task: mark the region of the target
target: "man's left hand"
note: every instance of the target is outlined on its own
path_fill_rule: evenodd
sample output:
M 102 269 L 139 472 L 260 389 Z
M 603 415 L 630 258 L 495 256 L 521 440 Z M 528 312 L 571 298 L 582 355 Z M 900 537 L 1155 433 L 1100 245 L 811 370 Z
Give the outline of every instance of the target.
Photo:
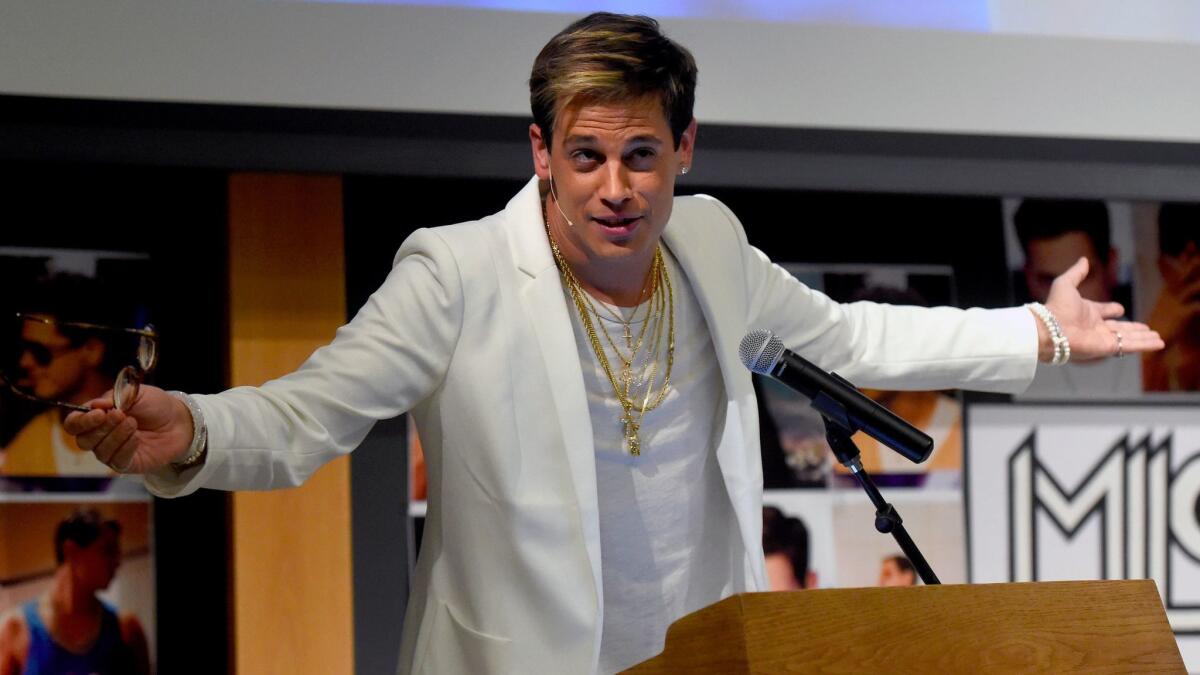
M 1058 321 L 1070 347 L 1070 360 L 1074 362 L 1092 361 L 1103 358 L 1161 350 L 1165 345 L 1159 334 L 1144 323 L 1120 320 L 1126 310 L 1117 302 L 1095 302 L 1082 298 L 1077 287 L 1088 275 L 1088 258 L 1081 258 L 1072 267 L 1055 279 L 1045 305 Z M 1053 354 L 1053 346 L 1047 333 L 1039 320 L 1039 353 L 1042 360 L 1049 361 Z

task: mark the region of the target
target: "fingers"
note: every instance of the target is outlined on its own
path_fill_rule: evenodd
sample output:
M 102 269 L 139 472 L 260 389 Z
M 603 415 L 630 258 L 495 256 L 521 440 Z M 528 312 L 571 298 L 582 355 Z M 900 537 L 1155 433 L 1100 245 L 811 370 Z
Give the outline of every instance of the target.
M 1097 303 L 1102 318 L 1107 319 L 1116 319 L 1124 316 L 1125 312 L 1124 308 L 1120 303 L 1114 302 L 1109 302 L 1105 303 Z
M 82 449 L 94 451 L 109 434 L 125 421 L 127 417 L 122 411 L 104 411 L 94 410 L 80 416 L 89 427 L 80 433 L 76 434 L 76 442 Z
M 113 391 L 110 389 L 99 397 L 91 400 L 84 404 L 86 406 L 93 409 L 108 410 L 113 408 Z
M 1126 335 L 1135 333 L 1148 332 L 1157 332 L 1146 324 L 1141 322 L 1118 320 L 1109 320 L 1104 323 L 1108 329 L 1112 331 L 1120 331 Z
M 1160 350 L 1164 348 L 1165 344 L 1159 333 L 1143 323 L 1126 321 L 1110 321 L 1106 321 L 1106 325 L 1113 335 L 1113 354 L 1117 353 L 1117 342 L 1116 335 L 1120 333 L 1120 352 L 1125 354 Z
M 86 413 L 80 412 L 72 412 L 65 419 L 63 423 L 63 427 L 66 432 L 72 435 L 78 436 L 92 432 L 103 425 L 107 419 L 107 415 L 104 410 L 94 409 Z M 90 449 L 90 447 L 83 446 L 81 440 L 81 448 Z
M 113 408 L 112 397 L 112 391 L 110 390 L 100 397 L 88 401 L 82 405 L 92 409 L 88 413 L 78 412 L 72 412 L 64 419 L 63 428 L 67 433 L 78 436 L 80 434 L 89 432 L 104 423 L 105 417 L 104 412 Z
M 1072 288 L 1077 288 L 1082 281 L 1086 278 L 1089 270 L 1089 265 L 1086 257 L 1081 257 L 1077 262 L 1059 276 L 1055 281 L 1064 281 L 1070 284 Z
M 132 466 L 136 444 L 134 437 L 137 430 L 136 420 L 127 416 L 123 421 L 116 426 L 93 450 L 98 459 L 120 473 L 126 472 Z

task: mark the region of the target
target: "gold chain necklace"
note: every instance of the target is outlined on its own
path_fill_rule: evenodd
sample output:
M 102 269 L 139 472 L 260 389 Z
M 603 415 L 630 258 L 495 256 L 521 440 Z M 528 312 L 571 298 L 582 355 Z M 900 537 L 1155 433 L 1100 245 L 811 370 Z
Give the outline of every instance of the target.
M 552 253 L 588 336 L 593 351 L 608 379 L 623 413 L 621 420 L 626 445 L 631 455 L 638 456 L 641 452 L 640 429 L 645 414 L 662 404 L 669 390 L 675 349 L 673 289 L 660 247 L 656 247 L 651 277 L 654 281 L 650 304 L 657 302 L 657 311 L 653 306 L 647 309 L 646 323 L 639 338 L 637 347 L 627 363 L 602 324 L 601 329 L 623 363 L 622 382 L 618 383 L 592 320 L 593 313 L 599 321 L 599 314 L 567 263 L 550 231 L 544 200 L 542 204 L 543 219 Z M 650 369 L 650 377 L 645 379 L 645 393 L 639 406 L 634 402 L 636 388 L 633 383 L 632 368 L 647 328 L 652 320 L 656 324 L 651 347 L 646 359 Z M 664 308 L 668 326 L 666 364 L 661 389 L 654 395 L 654 382 L 657 377 L 663 330 L 663 312 Z M 662 289 L 665 289 L 665 307 L 663 307 Z
M 605 303 L 599 304 L 624 327 L 623 336 L 630 356 L 626 357 L 604 326 L 604 320 L 597 309 L 597 302 L 587 293 L 582 294 L 594 316 L 600 320 L 601 333 L 622 363 L 622 375 L 631 372 L 634 361 L 643 344 L 648 329 L 654 318 L 662 319 L 660 314 L 656 317 L 651 315 L 656 311 L 661 312 L 661 307 L 656 307 L 655 299 L 660 299 L 661 294 L 651 292 L 650 301 L 642 303 L 640 298 L 645 297 L 649 289 L 659 287 L 656 283 L 661 257 L 656 254 L 650 272 L 639 296 L 639 304 L 627 320 Z M 645 304 L 647 309 L 635 342 L 632 327 L 641 304 Z

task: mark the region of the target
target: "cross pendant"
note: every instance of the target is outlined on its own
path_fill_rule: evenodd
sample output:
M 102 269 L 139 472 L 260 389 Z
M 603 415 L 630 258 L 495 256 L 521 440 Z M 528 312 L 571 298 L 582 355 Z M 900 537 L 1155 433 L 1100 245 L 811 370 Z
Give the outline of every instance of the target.
M 626 343 L 627 349 L 632 350 L 633 348 L 633 337 L 631 333 L 631 326 L 628 324 L 623 324 L 623 336 Z
M 640 424 L 634 420 L 628 409 L 623 417 L 624 431 L 625 439 L 631 455 L 636 456 L 640 456 L 640 441 L 639 434 Z

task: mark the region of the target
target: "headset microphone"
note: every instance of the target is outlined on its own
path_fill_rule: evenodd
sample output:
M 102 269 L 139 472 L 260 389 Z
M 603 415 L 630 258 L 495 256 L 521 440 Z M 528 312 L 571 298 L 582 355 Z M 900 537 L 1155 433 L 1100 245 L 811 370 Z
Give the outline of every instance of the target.
M 574 228 L 574 224 L 566 215 L 560 206 L 555 187 L 552 171 L 548 165 L 547 168 L 549 175 L 549 184 L 550 192 L 553 198 L 556 208 L 567 223 L 572 228 Z

